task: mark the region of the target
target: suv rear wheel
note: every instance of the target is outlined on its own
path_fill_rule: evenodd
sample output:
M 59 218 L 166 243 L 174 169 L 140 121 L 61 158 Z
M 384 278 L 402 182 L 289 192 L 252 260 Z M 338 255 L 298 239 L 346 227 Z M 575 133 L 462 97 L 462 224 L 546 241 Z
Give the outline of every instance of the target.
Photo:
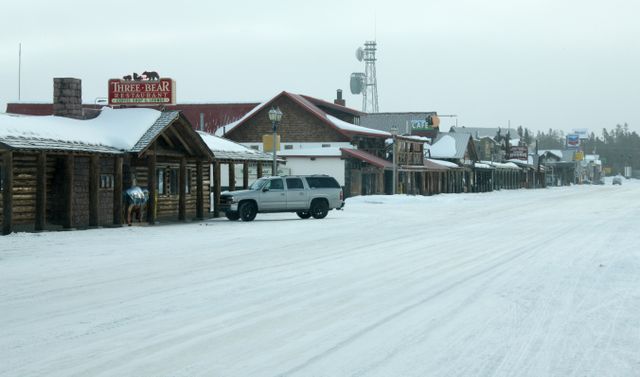
M 307 211 L 297 211 L 296 214 L 302 219 L 307 219 L 311 217 L 311 213 Z
M 253 221 L 255 218 L 257 214 L 257 209 L 254 203 L 252 202 L 245 202 L 240 205 L 239 210 L 239 215 L 243 222 L 244 221 Z
M 315 200 L 312 204 L 310 210 L 310 214 L 316 219 L 321 219 L 327 216 L 328 212 L 328 207 L 327 203 L 323 200 Z

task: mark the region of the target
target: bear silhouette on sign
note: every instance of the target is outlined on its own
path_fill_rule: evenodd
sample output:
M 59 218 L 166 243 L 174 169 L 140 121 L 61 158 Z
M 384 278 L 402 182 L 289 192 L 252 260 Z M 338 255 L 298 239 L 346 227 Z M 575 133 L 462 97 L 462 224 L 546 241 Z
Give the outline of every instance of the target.
M 126 75 L 125 77 L 124 75 L 122 79 L 126 81 L 130 81 L 132 80 L 132 76 L 130 75 Z
M 143 74 L 144 77 L 146 77 L 146 79 L 152 81 L 159 80 L 159 75 L 157 72 L 153 71 L 147 72 L 149 71 L 144 71 Z

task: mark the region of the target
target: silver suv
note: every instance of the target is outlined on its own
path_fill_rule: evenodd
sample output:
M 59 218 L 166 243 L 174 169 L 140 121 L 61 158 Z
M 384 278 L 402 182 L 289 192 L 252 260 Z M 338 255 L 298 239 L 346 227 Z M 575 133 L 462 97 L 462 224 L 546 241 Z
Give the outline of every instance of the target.
M 327 216 L 329 210 L 343 208 L 345 203 L 342 188 L 334 178 L 326 175 L 264 177 L 255 181 L 247 190 L 221 192 L 220 203 L 220 208 L 229 220 L 253 221 L 258 213 L 281 212 L 295 212 L 302 219 L 314 218 L 321 219 Z

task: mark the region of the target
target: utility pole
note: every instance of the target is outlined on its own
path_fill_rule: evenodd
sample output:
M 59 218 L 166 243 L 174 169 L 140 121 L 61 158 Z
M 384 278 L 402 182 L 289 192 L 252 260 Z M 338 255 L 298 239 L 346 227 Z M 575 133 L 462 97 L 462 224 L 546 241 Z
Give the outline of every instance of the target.
M 19 56 L 18 75 L 18 102 L 22 101 L 21 100 L 21 43 L 19 43 Z

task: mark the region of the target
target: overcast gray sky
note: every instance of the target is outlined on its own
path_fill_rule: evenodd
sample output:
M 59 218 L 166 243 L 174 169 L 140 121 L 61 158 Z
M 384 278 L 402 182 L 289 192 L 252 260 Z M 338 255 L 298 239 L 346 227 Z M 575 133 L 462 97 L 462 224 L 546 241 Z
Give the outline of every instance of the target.
M 361 98 L 349 93 L 349 75 L 365 67 L 355 59 L 354 50 L 366 40 L 376 39 L 379 46 L 377 68 L 380 111 L 437 111 L 441 114 L 458 114 L 458 124 L 477 127 L 524 126 L 535 130 L 587 128 L 595 132 L 627 121 L 631 129 L 640 132 L 640 0 L 532 0 L 322 1 L 124 1 L 51 1 L 9 0 L 3 4 L 0 31 L 0 111 L 5 111 L 5 104 L 18 99 L 18 43 L 22 43 L 22 101 L 52 101 L 52 77 L 76 77 L 82 79 L 85 103 L 106 95 L 108 79 L 150 69 L 177 80 L 177 102 L 205 101 L 209 102 L 262 101 L 283 90 L 333 100 L 336 88 L 343 88 L 348 106 L 361 109 Z M 443 119 L 445 126 L 455 121 Z

